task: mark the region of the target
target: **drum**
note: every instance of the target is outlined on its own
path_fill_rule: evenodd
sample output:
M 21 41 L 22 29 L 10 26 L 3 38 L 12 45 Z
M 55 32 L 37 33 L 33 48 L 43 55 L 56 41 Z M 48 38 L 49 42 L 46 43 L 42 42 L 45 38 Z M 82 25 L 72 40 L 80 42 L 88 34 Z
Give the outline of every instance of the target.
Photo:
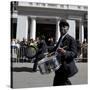
M 38 62 L 38 67 L 40 71 L 41 74 L 47 74 L 51 73 L 51 72 L 59 69 L 60 65 L 58 61 L 59 60 L 57 60 L 55 55 L 54 55 L 50 57 L 47 57 L 47 56 Z
M 26 49 L 26 57 L 30 58 L 31 59 L 35 57 L 37 53 L 37 48 L 36 47 L 31 45 L 32 46 L 28 46 Z

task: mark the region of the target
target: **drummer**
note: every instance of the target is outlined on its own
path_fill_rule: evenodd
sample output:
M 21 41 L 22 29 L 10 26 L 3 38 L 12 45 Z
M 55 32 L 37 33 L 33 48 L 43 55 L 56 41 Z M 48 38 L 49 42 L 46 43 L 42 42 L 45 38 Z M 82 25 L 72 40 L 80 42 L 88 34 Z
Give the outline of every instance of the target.
M 58 58 L 61 62 L 61 66 L 56 72 L 55 70 L 55 75 L 53 83 L 53 86 L 67 85 L 71 85 L 71 83 L 69 79 L 68 80 L 68 76 L 69 72 L 67 67 L 66 64 L 63 63 L 68 63 L 73 62 L 74 64 L 73 60 L 77 55 L 77 51 L 76 42 L 72 36 L 71 36 L 67 33 L 69 29 L 69 24 L 66 20 L 62 19 L 60 22 L 59 27 L 60 25 L 60 30 L 61 36 L 59 40 L 60 41 L 59 44 L 57 51 L 59 55 L 62 55 L 60 56 L 62 57 Z M 70 67 L 73 68 L 73 65 Z M 73 72 L 75 71 L 71 72 L 71 73 L 75 73 Z M 65 47 L 67 48 L 62 48 Z
M 41 38 L 38 37 L 38 39 L 37 46 L 38 50 L 35 61 L 34 60 L 33 71 L 36 72 L 37 70 L 38 61 L 39 61 L 46 56 L 44 54 L 48 52 L 47 45 L 45 41 L 45 37 L 43 36 L 39 37 Z

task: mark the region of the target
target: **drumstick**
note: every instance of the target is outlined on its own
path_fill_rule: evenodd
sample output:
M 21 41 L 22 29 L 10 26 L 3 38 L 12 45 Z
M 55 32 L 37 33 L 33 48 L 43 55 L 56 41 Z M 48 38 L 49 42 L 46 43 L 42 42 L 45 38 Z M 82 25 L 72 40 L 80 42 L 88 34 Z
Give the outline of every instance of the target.
M 61 48 L 63 48 L 64 49 L 68 47 L 66 46 L 65 46 Z
M 47 55 L 49 57 L 54 54 L 56 53 L 54 52 L 52 52 Z M 65 46 L 61 48 L 63 48 L 64 49 L 68 47 L 66 46 Z
M 56 53 L 54 52 L 52 52 L 48 54 L 47 57 L 49 57 L 54 54 Z

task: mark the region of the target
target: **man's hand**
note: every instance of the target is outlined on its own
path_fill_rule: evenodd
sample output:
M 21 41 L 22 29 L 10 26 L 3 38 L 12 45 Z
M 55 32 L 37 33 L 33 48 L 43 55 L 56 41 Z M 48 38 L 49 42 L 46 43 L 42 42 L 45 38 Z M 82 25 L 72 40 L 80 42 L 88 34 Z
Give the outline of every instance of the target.
M 58 48 L 57 51 L 58 53 L 65 54 L 66 52 L 66 50 L 62 48 Z

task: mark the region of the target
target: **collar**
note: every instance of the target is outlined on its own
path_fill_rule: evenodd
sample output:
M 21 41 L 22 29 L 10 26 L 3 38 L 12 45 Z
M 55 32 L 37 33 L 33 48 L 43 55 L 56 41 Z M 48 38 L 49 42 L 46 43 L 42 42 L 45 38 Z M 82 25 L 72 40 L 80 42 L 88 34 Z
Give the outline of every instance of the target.
M 62 36 L 61 37 L 62 41 L 64 38 L 68 33 L 67 33 Z

